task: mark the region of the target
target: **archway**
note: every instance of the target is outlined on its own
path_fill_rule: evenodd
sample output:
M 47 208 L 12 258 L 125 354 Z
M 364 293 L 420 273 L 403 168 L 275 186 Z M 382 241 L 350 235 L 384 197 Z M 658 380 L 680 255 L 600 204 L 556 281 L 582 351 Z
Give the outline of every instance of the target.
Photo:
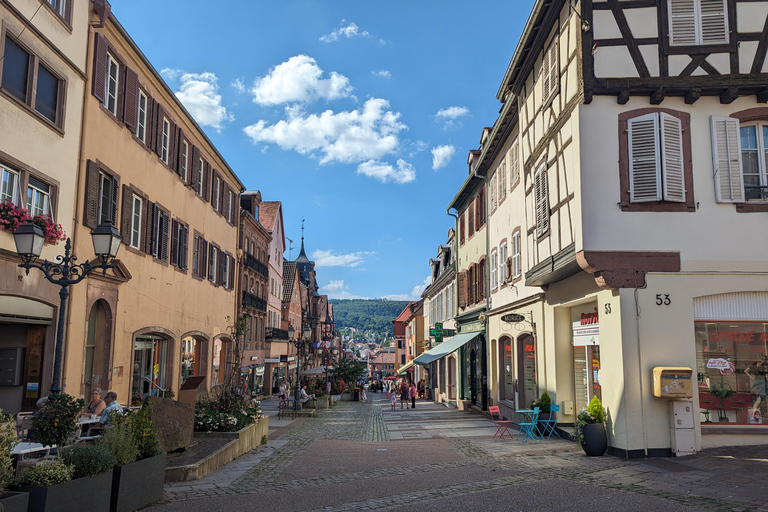
M 171 389 L 173 366 L 173 334 L 168 330 L 157 327 L 152 327 L 139 330 L 134 335 L 134 354 L 132 384 L 132 398 L 142 400 L 146 395 L 157 396 L 163 396 Z
M 180 387 L 190 376 L 206 376 L 208 373 L 209 337 L 203 333 L 198 331 L 193 331 L 182 335 L 180 344 L 181 352 L 180 381 Z
M 225 334 L 220 334 L 214 338 L 212 349 L 211 362 L 211 369 L 210 373 L 211 377 L 211 388 L 225 384 L 228 373 L 232 371 L 233 366 L 229 360 L 231 355 L 231 338 Z
M 535 345 L 533 336 L 529 333 L 524 333 L 517 338 L 517 379 L 516 386 L 517 390 L 518 406 L 527 406 L 537 398 L 536 360 Z
M 87 400 L 90 396 L 92 389 L 98 388 L 104 391 L 110 389 L 111 377 L 110 353 L 112 345 L 112 313 L 109 305 L 104 299 L 99 299 L 92 305 L 88 319 L 82 380 L 83 386 L 83 393 Z
M 499 401 L 506 400 L 514 402 L 514 381 L 512 364 L 512 341 L 510 337 L 505 335 L 500 338 L 498 342 L 498 356 L 499 380 L 498 384 L 499 394 Z

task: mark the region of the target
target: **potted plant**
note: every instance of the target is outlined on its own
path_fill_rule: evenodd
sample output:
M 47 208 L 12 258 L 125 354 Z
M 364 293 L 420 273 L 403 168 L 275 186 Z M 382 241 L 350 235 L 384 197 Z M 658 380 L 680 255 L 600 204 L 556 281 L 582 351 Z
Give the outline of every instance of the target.
M 722 382 L 720 383 L 715 383 L 712 387 L 710 393 L 714 396 L 720 399 L 720 405 L 717 409 L 719 422 L 730 422 L 726 414 L 725 400 L 731 397 L 734 393 L 734 392 L 730 385 Z
M 26 512 L 28 505 L 28 494 L 23 492 L 12 492 L 6 490 L 13 478 L 14 474 L 14 470 L 12 464 L 12 449 L 18 440 L 15 432 L 13 428 L 13 416 L 3 414 L 0 410 L 0 424 L 4 425 L 0 430 L 0 509 L 4 512 Z
M 78 417 L 84 406 L 84 400 L 75 398 L 65 393 L 50 394 L 47 401 L 43 407 L 39 409 L 32 419 L 33 439 L 46 446 L 64 447 L 68 441 L 74 437 L 78 428 L 76 424 Z
M 531 408 L 539 407 L 540 411 L 538 416 L 539 422 L 537 425 L 537 429 L 540 433 L 544 432 L 544 425 L 541 420 L 550 420 L 551 398 L 547 392 L 548 391 L 544 391 L 537 401 L 534 401 Z
M 106 448 L 115 456 L 117 463 L 113 471 L 111 494 L 110 512 L 131 511 L 143 508 L 162 498 L 165 479 L 166 456 L 162 451 L 157 434 L 157 429 L 150 417 L 148 403 L 139 410 L 115 419 L 114 423 L 105 430 L 98 444 Z
M 583 410 L 578 413 L 573 436 L 574 440 L 585 452 L 589 456 L 601 456 L 607 451 L 607 434 L 604 426 L 605 412 L 599 399 L 594 395 L 586 410 Z

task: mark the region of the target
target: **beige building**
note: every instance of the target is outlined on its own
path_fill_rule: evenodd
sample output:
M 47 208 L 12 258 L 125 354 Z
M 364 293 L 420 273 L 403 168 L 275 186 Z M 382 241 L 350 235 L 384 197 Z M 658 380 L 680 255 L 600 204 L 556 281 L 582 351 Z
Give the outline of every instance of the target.
M 105 276 L 95 275 L 73 289 L 68 340 L 65 353 L 65 392 L 87 397 L 91 388 L 114 389 L 122 403 L 148 395 L 175 393 L 189 376 L 204 376 L 203 389 L 222 384 L 233 367 L 227 357 L 230 331 L 236 316 L 235 256 L 238 248 L 238 194 L 243 188 L 238 178 L 112 14 L 101 23 L 97 15 L 91 13 L 86 64 L 89 72 L 86 88 L 83 131 L 74 228 L 77 254 L 91 254 L 89 231 L 104 221 L 113 221 L 124 236 L 115 269 Z
M 52 7 L 51 3 L 34 0 L 11 0 L 0 3 L 0 203 L 5 203 L 0 219 L 7 219 L 9 210 L 23 210 L 34 216 L 50 216 L 52 224 L 60 224 L 67 236 L 74 236 L 73 227 L 84 90 L 89 67 L 86 55 L 89 14 L 92 4 L 85 0 L 63 0 Z M 47 394 L 50 387 L 59 305 L 59 287 L 49 283 L 40 271 L 32 269 L 28 275 L 16 266 L 20 263 L 10 227 L 0 222 L 0 350 L 4 361 L 12 360 L 12 379 L 0 389 L 0 407 L 6 414 L 32 410 L 38 398 Z M 40 257 L 51 261 L 64 252 L 64 243 L 46 245 Z M 93 256 L 93 248 L 89 241 L 79 253 L 81 260 Z

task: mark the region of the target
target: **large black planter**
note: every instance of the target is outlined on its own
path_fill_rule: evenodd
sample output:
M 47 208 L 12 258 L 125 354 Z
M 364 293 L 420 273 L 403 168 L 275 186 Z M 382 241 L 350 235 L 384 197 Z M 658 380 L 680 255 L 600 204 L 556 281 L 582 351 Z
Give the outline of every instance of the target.
M 604 425 L 604 423 L 584 424 L 583 433 L 584 440 L 582 447 L 587 456 L 603 456 L 607 449 L 607 436 Z
M 109 510 L 113 475 L 113 471 L 109 470 L 95 476 L 82 478 L 47 487 L 38 487 L 24 486 L 19 489 L 29 494 L 28 512 L 61 512 L 84 511 L 104 511 Z
M 116 466 L 113 472 L 110 512 L 131 512 L 145 507 L 162 498 L 165 479 L 166 459 L 167 454 L 163 453 L 154 457 L 138 461 L 122 466 Z
M 541 421 L 545 420 L 549 420 L 550 418 L 551 413 L 549 412 L 540 412 L 538 418 L 537 425 L 537 429 L 539 433 L 539 435 L 543 435 L 545 431 L 545 424 Z
M 0 504 L 3 512 L 27 512 L 29 499 L 29 494 L 25 492 L 5 492 L 0 497 Z

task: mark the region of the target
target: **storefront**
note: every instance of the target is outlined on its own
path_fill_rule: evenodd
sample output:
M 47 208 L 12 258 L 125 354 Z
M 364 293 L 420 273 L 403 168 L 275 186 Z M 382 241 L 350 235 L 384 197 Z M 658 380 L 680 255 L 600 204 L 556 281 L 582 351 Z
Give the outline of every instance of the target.
M 484 409 L 487 405 L 487 366 L 486 343 L 484 335 L 480 334 L 461 348 L 461 373 L 462 377 L 461 386 L 461 396 L 463 400 L 467 400 L 472 404 Z
M 593 396 L 602 399 L 602 389 L 601 385 L 599 319 L 596 305 L 593 302 L 588 305 L 571 308 L 572 322 L 574 389 L 576 411 L 585 409 Z
M 256 397 L 264 394 L 263 384 L 264 382 L 265 368 L 264 364 L 256 364 L 240 368 L 240 376 L 239 387 L 244 396 L 249 397 Z

